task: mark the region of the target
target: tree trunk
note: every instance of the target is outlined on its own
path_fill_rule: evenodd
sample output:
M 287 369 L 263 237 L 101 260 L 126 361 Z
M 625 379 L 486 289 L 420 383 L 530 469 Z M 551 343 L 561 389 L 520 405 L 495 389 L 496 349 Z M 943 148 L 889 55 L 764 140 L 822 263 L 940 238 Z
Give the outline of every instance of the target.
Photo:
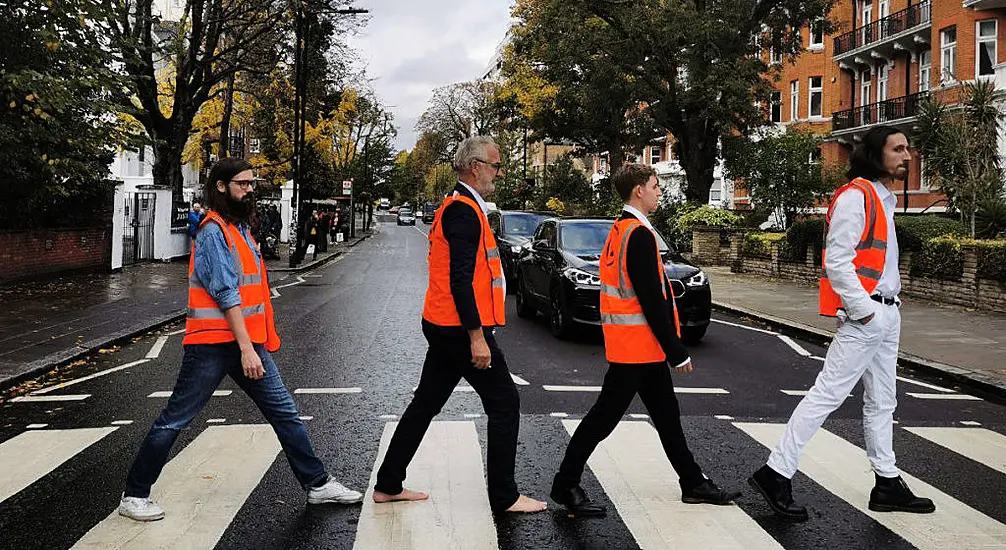
M 686 201 L 701 204 L 709 203 L 709 195 L 714 179 L 714 170 L 717 160 L 717 136 L 715 132 L 706 130 L 707 120 L 702 118 L 686 119 L 685 124 L 686 131 L 674 137 L 680 142 L 679 150 L 681 166 L 685 169 L 687 185 L 685 191 Z
M 231 118 L 233 110 L 233 99 L 235 80 L 233 73 L 228 79 L 224 100 L 224 106 L 219 134 L 219 158 L 223 159 L 231 156 L 229 131 Z
M 185 140 L 184 134 L 181 139 L 154 139 L 154 150 L 153 180 L 155 185 L 171 187 L 174 200 L 181 200 L 183 187 L 182 164 L 182 152 Z

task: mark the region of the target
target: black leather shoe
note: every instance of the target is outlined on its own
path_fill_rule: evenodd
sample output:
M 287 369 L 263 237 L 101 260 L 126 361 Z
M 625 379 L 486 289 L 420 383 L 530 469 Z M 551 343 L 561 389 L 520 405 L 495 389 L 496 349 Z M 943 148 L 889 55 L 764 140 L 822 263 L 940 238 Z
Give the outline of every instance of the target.
M 805 507 L 795 504 L 792 497 L 791 480 L 779 474 L 767 465 L 765 465 L 753 474 L 748 480 L 749 484 L 760 493 L 775 513 L 784 517 L 802 521 L 807 520 L 809 516 Z
M 913 493 L 901 477 L 887 478 L 876 476 L 876 484 L 871 493 L 868 509 L 878 512 L 890 512 L 931 513 L 935 511 L 935 506 L 931 499 L 918 497 Z
M 581 487 L 578 485 L 568 489 L 560 489 L 553 486 L 550 496 L 553 500 L 567 509 L 571 517 L 579 516 L 586 517 L 602 517 L 606 515 L 606 506 L 594 504 Z
M 742 494 L 739 492 L 728 492 L 720 488 L 709 479 L 705 479 L 700 485 L 688 489 L 682 488 L 682 502 L 690 504 L 704 504 L 727 505 L 731 504 Z

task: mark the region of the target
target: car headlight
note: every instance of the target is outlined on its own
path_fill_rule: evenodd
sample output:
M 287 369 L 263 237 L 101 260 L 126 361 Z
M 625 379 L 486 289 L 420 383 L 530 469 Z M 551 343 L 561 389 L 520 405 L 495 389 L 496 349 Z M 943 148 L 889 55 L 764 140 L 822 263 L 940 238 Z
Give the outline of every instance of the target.
M 685 280 L 685 284 L 690 287 L 699 287 L 708 284 L 708 279 L 706 275 L 703 271 L 700 271 L 695 274 L 689 277 Z
M 524 247 L 520 245 L 512 245 L 511 248 L 512 253 L 516 254 L 520 254 Z
M 590 286 L 600 286 L 601 282 L 600 278 L 596 275 L 574 268 L 567 268 L 563 271 L 565 275 L 576 284 Z

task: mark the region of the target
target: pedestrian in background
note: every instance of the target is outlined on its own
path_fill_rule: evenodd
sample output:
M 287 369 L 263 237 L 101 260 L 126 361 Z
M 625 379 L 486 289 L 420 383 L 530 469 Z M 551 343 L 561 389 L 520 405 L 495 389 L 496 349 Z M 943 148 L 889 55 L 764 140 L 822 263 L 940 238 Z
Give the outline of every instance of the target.
M 848 177 L 853 181 L 836 191 L 827 215 L 823 259 L 824 275 L 820 281 L 819 314 L 837 318 L 838 327 L 814 386 L 796 407 L 779 442 L 766 463 L 748 480 L 778 515 L 799 520 L 808 519 L 807 509 L 793 502 L 791 484 L 804 448 L 830 414 L 838 409 L 861 378 L 864 390 L 863 422 L 867 454 L 876 478 L 867 507 L 874 512 L 898 511 L 924 513 L 936 511 L 932 500 L 914 496 L 896 469 L 893 447 L 893 414 L 896 407 L 896 372 L 901 322 L 899 293 L 901 289 L 897 240 L 894 219 L 897 199 L 887 186 L 895 179 L 905 180 L 911 155 L 905 133 L 893 127 L 878 126 L 869 131 L 851 156 Z
M 152 521 L 164 518 L 165 511 L 149 498 L 152 486 L 159 476 L 178 435 L 204 407 L 225 376 L 230 376 L 255 403 L 275 431 L 297 480 L 306 492 L 308 504 L 338 503 L 345 504 L 360 502 L 362 494 L 343 486 L 330 476 L 316 455 L 292 397 L 283 382 L 271 355 L 281 347 L 275 326 L 266 269 L 247 224 L 254 208 L 253 194 L 254 181 L 250 163 L 242 159 L 227 158 L 217 162 L 211 169 L 203 193 L 208 212 L 200 227 L 190 256 L 188 304 L 182 363 L 172 394 L 142 443 L 129 471 L 118 511 L 120 515 L 139 521 Z
M 198 229 L 203 217 L 202 208 L 200 202 L 193 202 L 190 212 L 188 214 L 188 234 L 190 238 L 190 242 L 194 242 Z
M 437 213 L 430 229 L 429 279 L 422 318 L 423 333 L 429 345 L 419 384 L 393 435 L 383 462 L 378 471 L 373 499 L 378 503 L 425 500 L 428 494 L 403 488 L 406 471 L 434 417 L 438 414 L 461 379 L 466 379 L 482 400 L 488 420 L 487 450 L 488 496 L 493 512 L 536 512 L 545 510 L 547 504 L 519 494 L 514 478 L 520 416 L 519 397 L 504 356 L 493 336 L 494 329 L 505 324 L 504 304 L 505 284 L 497 245 L 489 225 L 483 197 L 493 192 L 495 179 L 501 174 L 499 148 L 491 138 L 477 136 L 464 140 L 458 147 L 453 164 L 460 180 Z
M 741 493 L 723 491 L 705 476 L 690 451 L 682 427 L 670 369 L 685 373 L 692 370 L 691 358 L 680 340 L 680 327 L 670 283 L 667 278 L 653 228 L 646 216 L 658 208 L 661 191 L 654 170 L 648 166 L 633 164 L 618 168 L 611 181 L 624 204 L 623 211 L 608 234 L 600 262 L 601 296 L 600 306 L 606 356 L 609 364 L 598 399 L 574 432 L 552 486 L 550 497 L 576 516 L 604 516 L 607 509 L 592 502 L 580 485 L 586 462 L 601 441 L 610 435 L 620 422 L 634 397 L 638 394 L 645 405 L 668 458 L 679 478 L 683 503 L 729 505 Z

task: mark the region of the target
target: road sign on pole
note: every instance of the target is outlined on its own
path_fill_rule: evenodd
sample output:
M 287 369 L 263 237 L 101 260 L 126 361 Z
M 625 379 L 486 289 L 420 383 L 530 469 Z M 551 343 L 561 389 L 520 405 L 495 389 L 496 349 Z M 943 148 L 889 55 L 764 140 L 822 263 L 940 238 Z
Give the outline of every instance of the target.
M 343 183 L 343 195 L 347 195 L 348 196 L 352 194 L 352 190 L 353 182 L 352 180 L 344 180 Z

